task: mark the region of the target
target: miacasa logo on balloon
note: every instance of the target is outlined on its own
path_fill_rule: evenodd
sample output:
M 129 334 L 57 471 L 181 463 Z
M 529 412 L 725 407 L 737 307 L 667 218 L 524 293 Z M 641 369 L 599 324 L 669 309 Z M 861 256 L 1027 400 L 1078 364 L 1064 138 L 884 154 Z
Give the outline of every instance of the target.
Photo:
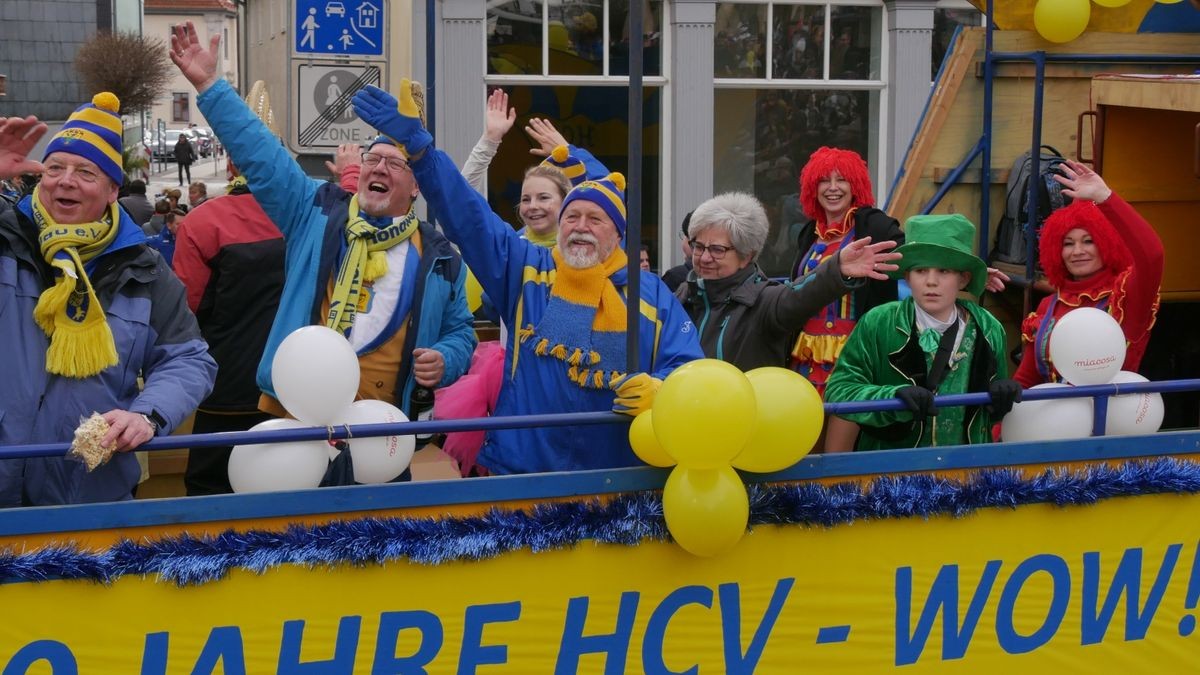
M 1116 356 L 1110 355 L 1105 357 L 1096 359 L 1080 359 L 1073 361 L 1074 365 L 1081 368 L 1098 368 L 1112 363 L 1116 360 Z

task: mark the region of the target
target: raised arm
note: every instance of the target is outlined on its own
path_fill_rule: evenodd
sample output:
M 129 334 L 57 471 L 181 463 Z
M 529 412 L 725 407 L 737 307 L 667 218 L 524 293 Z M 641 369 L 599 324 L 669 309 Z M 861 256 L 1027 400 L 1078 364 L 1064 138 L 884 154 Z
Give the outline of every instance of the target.
M 462 168 L 462 174 L 471 186 L 482 193 L 486 193 L 484 182 L 487 170 L 499 147 L 505 134 L 512 128 L 516 118 L 515 108 L 509 107 L 508 95 L 504 90 L 497 88 L 487 99 L 485 118 L 485 129 Z

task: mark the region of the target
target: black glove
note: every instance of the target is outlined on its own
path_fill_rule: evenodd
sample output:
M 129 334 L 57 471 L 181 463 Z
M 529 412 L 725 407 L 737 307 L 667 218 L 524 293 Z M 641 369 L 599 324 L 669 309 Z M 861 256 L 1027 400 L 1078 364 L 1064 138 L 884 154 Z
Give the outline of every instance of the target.
M 937 409 L 934 403 L 934 394 L 926 388 L 918 386 L 905 386 L 896 391 L 896 395 L 914 415 L 919 421 L 927 417 L 937 415 Z
M 1014 404 L 1022 400 L 1022 389 L 1020 384 L 1012 379 L 999 379 L 991 382 L 988 387 L 988 392 L 991 397 L 991 402 L 985 407 L 994 421 L 998 421 L 1010 412 Z

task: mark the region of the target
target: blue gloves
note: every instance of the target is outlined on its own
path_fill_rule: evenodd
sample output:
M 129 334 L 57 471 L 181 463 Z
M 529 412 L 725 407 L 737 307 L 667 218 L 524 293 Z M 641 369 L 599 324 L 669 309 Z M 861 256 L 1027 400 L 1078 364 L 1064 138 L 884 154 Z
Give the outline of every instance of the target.
M 614 402 L 613 411 L 635 417 L 645 411 L 650 409 L 662 381 L 643 372 L 623 376 L 612 386 L 616 394 Z
M 401 82 L 401 97 L 399 101 L 389 93 L 372 85 L 368 85 L 356 92 L 352 99 L 352 104 L 359 117 L 383 134 L 392 139 L 407 157 L 419 154 L 432 144 L 433 138 L 421 123 L 419 110 L 413 97 L 410 80 L 406 78 Z

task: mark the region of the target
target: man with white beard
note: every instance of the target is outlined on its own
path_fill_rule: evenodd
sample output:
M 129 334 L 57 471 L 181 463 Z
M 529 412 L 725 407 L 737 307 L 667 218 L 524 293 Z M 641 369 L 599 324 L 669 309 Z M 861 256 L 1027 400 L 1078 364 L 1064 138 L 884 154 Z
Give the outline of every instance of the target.
M 661 380 L 681 364 L 703 357 L 693 325 L 669 289 L 653 273 L 640 271 L 639 371 L 626 372 L 626 305 L 627 257 L 621 244 L 625 232 L 624 177 L 617 173 L 579 184 L 563 199 L 556 247 L 547 250 L 521 238 L 514 229 L 491 211 L 486 201 L 462 178 L 452 159 L 433 146 L 433 138 L 421 123 L 406 80 L 402 83 L 401 101 L 371 85 L 357 93 L 352 101 L 358 115 L 400 146 L 449 238 L 459 246 L 463 257 L 511 330 L 495 416 L 615 410 L 633 415 L 649 409 Z M 498 430 L 489 434 L 477 461 L 495 474 L 611 468 L 641 464 L 629 448 L 628 429 L 623 425 Z

